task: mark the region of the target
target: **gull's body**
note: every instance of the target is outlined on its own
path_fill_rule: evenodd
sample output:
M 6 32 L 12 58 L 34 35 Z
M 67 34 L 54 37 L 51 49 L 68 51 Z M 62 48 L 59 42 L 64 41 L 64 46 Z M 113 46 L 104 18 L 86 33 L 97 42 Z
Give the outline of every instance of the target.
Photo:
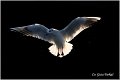
M 20 32 L 26 35 L 26 36 L 30 36 L 35 37 L 39 39 L 41 39 L 47 41 L 52 44 L 53 44 L 50 48 L 49 46 L 49 51 L 54 55 L 60 57 L 66 56 L 72 49 L 73 45 L 69 43 L 70 41 L 82 31 L 85 29 L 86 29 L 91 26 L 92 23 L 97 22 L 97 20 L 100 20 L 100 17 L 78 17 L 76 18 L 69 24 L 63 29 L 62 30 L 52 29 L 54 28 L 49 29 L 44 26 L 40 24 L 29 25 L 27 26 L 12 28 L 10 29 L 12 30 Z
M 63 36 L 62 35 L 59 30 L 53 29 L 55 31 L 51 32 L 51 35 L 53 35 L 52 39 L 54 40 L 52 40 L 53 46 L 52 45 L 49 49 L 50 51 L 53 55 L 63 57 L 61 56 L 65 54 L 62 54 L 62 51 L 65 45 L 65 41 Z M 60 54 L 57 54 L 58 53 Z

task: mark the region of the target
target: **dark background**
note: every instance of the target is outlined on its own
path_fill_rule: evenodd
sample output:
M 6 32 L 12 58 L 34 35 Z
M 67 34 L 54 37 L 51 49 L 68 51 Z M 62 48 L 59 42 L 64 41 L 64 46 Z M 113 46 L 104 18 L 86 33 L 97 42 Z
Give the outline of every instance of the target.
M 87 78 L 85 79 L 94 78 L 118 78 L 119 68 L 119 45 L 118 41 L 119 41 L 118 37 L 119 27 L 119 11 L 118 2 L 106 1 L 108 2 L 92 2 L 94 1 L 89 2 L 85 1 L 85 2 L 78 1 L 72 2 L 74 1 L 66 2 L 52 2 L 54 1 L 48 2 L 49 1 L 41 2 L 43 1 L 37 2 L 38 1 L 21 2 L 17 1 L 17 2 L 12 1 L 10 2 L 5 1 L 4 3 L 2 0 L 2 27 L 2 62 L 2 78 L 7 78 L 26 79 L 37 78 L 35 79 L 44 78 Z M 29 25 L 36 23 L 42 24 L 49 28 L 63 29 L 72 20 L 77 17 L 82 17 L 85 16 L 101 17 L 101 20 L 96 23 L 90 28 L 82 32 L 69 43 L 73 43 L 73 50 L 66 56 L 62 58 L 61 59 L 52 55 L 48 50 L 48 48 L 52 45 L 47 42 L 42 41 L 35 38 L 23 36 L 22 34 L 13 32 L 12 32 L 8 29 L 14 27 L 18 27 Z M 92 73 L 114 73 L 113 77 L 108 76 L 100 77 L 92 76 Z

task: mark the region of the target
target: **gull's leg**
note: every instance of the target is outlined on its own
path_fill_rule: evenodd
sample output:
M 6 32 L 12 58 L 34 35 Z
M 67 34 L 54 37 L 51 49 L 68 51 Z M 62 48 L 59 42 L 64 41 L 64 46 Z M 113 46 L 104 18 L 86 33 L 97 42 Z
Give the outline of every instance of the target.
M 62 48 L 62 54 L 60 55 L 64 56 L 63 50 L 63 46 Z
M 62 49 L 60 47 L 58 50 L 58 57 L 62 58 L 63 57 L 62 53 Z
M 59 52 L 59 48 L 58 47 L 58 52 L 57 56 L 59 57 L 60 56 Z
M 60 55 L 58 52 L 57 56 L 59 57 Z

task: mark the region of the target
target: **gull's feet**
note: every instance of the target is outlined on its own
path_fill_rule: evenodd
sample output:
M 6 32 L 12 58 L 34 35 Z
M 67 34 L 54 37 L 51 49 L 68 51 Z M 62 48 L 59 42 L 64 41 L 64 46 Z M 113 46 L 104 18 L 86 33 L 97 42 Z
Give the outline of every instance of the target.
M 63 52 L 61 55 L 64 56 Z
M 59 57 L 60 55 L 58 52 L 57 56 Z

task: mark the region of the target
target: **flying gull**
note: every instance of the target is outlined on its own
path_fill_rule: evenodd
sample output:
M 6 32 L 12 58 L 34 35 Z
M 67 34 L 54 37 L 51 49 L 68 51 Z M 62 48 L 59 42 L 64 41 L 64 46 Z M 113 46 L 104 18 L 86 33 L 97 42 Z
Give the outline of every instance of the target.
M 21 33 L 27 36 L 29 36 L 37 38 L 48 42 L 52 44 L 54 44 L 48 48 L 51 54 L 53 54 L 53 55 L 61 58 L 65 56 L 70 53 L 73 47 L 74 46 L 70 43 L 68 43 L 82 31 L 88 28 L 94 23 L 101 19 L 100 17 L 78 17 L 76 18 L 69 23 L 64 29 L 60 30 L 59 30 L 53 28 L 49 29 L 43 25 L 39 24 L 34 24 L 21 27 L 10 28 L 12 32 L 13 31 L 16 31 Z

